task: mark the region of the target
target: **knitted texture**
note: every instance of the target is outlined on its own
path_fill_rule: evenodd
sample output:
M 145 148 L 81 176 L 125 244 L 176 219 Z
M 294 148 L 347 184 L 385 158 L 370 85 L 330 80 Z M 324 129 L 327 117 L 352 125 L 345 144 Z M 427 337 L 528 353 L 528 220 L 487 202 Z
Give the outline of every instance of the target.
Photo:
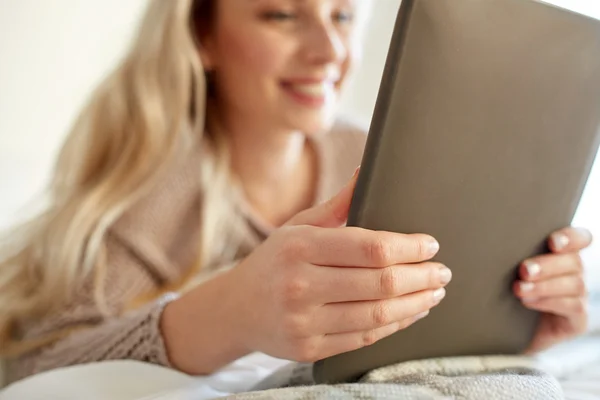
M 71 365 L 118 359 L 129 359 L 170 366 L 160 329 L 160 319 L 164 305 L 171 297 L 164 298 L 137 310 L 127 311 L 130 302 L 140 296 L 181 279 L 196 260 L 199 240 L 202 191 L 199 183 L 202 154 L 199 150 L 182 160 L 157 184 L 156 188 L 125 214 L 111 229 L 106 239 L 107 271 L 102 281 L 103 307 L 96 302 L 94 280 L 89 278 L 78 287 L 72 300 L 57 312 L 42 319 L 20 321 L 19 330 L 22 339 L 42 338 L 57 331 L 76 329 L 64 339 L 13 360 L 9 360 L 7 379 L 11 382 L 39 372 Z M 319 173 L 315 203 L 320 203 L 335 194 L 350 178 L 360 162 L 366 139 L 365 131 L 339 121 L 331 131 L 311 138 L 308 142 L 313 145 L 318 158 Z M 244 240 L 236 258 L 243 258 L 267 237 L 271 230 L 252 216 L 247 206 L 239 206 L 240 225 L 228 227 Z M 215 256 L 206 275 L 235 264 L 222 262 Z M 202 282 L 207 276 L 199 276 L 196 281 Z M 77 329 L 83 325 L 88 328 Z
M 460 357 L 407 362 L 373 370 L 355 383 L 327 385 L 315 385 L 312 379 L 312 364 L 291 364 L 281 369 L 258 385 L 250 392 L 227 396 L 232 400 L 264 400 L 269 399 L 292 400 L 327 399 L 352 399 L 389 400 L 394 399 L 427 400 L 448 400 L 452 399 L 471 400 L 561 400 L 565 398 L 559 382 L 551 375 L 536 367 L 534 361 L 524 357 L 484 356 L 486 357 Z

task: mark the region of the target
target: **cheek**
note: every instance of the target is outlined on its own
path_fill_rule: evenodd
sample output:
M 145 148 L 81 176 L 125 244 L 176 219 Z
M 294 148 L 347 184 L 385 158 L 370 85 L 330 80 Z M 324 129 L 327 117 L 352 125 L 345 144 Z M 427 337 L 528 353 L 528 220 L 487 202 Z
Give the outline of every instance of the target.
M 240 34 L 240 32 L 224 31 L 221 36 L 221 40 L 219 44 L 220 52 L 220 63 L 223 67 L 223 72 L 227 74 L 229 78 L 248 83 L 257 83 L 266 78 L 271 78 L 277 75 L 278 72 L 282 70 L 287 58 L 285 47 L 282 43 L 271 35 L 254 33 Z

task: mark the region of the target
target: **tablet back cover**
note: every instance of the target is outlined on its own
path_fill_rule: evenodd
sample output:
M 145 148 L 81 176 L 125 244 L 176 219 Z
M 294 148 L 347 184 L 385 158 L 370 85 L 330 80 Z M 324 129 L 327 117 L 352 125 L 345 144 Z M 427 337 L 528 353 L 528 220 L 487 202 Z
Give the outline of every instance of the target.
M 570 225 L 598 150 L 600 115 L 600 21 L 532 0 L 403 0 L 398 16 L 381 84 L 348 224 L 367 228 L 408 233 L 423 232 L 435 236 L 442 246 L 436 258 L 454 271 L 445 299 L 426 319 L 371 346 L 316 362 L 313 373 L 317 382 L 351 381 L 373 368 L 409 360 L 450 356 L 519 353 L 528 345 L 537 323 L 537 314 L 524 308 L 511 291 L 520 261 L 546 251 L 546 238 L 553 230 Z

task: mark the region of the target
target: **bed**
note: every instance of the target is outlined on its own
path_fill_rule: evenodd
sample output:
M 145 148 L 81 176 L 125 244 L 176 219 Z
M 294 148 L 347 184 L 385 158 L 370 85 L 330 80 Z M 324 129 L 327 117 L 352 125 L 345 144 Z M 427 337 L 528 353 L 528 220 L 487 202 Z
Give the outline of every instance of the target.
M 256 353 L 240 359 L 212 375 L 204 377 L 192 377 L 176 371 L 153 365 L 132 361 L 110 361 L 64 368 L 40 374 L 16 383 L 0 391 L 0 400 L 47 400 L 51 399 L 72 400 L 78 399 L 94 400 L 98 399 L 125 400 L 168 400 L 175 399 L 198 400 L 213 399 L 251 390 L 254 386 L 277 370 L 288 365 L 289 361 L 273 358 L 263 354 Z M 600 400 L 600 292 L 594 284 L 594 291 L 591 297 L 589 334 L 570 342 L 565 343 L 541 354 L 537 358 L 544 369 L 559 380 L 564 391 L 566 400 Z
M 259 353 L 244 357 L 215 374 L 207 377 L 191 377 L 178 372 L 157 366 L 131 361 L 112 361 L 59 369 L 38 375 L 12 385 L 0 393 L 0 400 L 26 399 L 35 400 L 59 399 L 64 400 L 78 399 L 149 400 L 165 400 L 178 399 L 201 400 L 224 397 L 230 394 L 249 391 L 256 384 L 277 369 L 287 365 L 288 361 L 276 359 Z M 600 400 L 600 335 L 591 335 L 560 346 L 538 356 L 546 369 L 558 378 L 563 388 L 566 400 Z

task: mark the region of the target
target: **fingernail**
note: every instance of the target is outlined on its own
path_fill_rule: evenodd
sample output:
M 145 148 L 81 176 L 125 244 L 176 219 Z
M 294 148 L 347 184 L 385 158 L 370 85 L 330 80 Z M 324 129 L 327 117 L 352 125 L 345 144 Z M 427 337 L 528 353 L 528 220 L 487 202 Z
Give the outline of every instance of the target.
M 428 309 L 427 311 L 420 313 L 414 316 L 414 321 L 417 321 L 422 319 L 428 316 L 430 312 Z
M 565 234 L 561 233 L 556 233 L 552 235 L 552 238 L 553 244 L 556 250 L 561 250 L 565 248 L 569 243 L 569 239 Z
M 535 297 L 524 297 L 526 298 L 522 298 L 522 302 L 527 303 L 533 303 L 539 300 Z
M 446 267 L 442 267 L 439 272 L 440 276 L 440 282 L 445 285 L 446 284 L 447 284 L 451 281 L 452 277 L 452 273 L 450 269 Z
M 528 277 L 532 278 L 536 277 L 540 274 L 541 270 L 541 266 L 537 263 L 533 261 L 529 260 L 528 260 L 524 263 L 527 273 Z
M 532 291 L 535 285 L 533 283 L 529 282 L 520 282 L 520 288 L 521 292 L 528 292 Z
M 581 236 L 583 241 L 591 241 L 593 237 L 592 233 L 587 229 L 585 228 L 577 228 L 575 229 L 577 233 L 577 234 Z
M 359 165 L 354 172 L 354 174 L 353 174 L 351 179 L 355 178 L 358 174 L 360 170 L 360 165 Z
M 445 297 L 446 291 L 444 288 L 440 288 L 433 292 L 433 298 L 434 302 L 438 303 Z
M 433 240 L 429 243 L 428 248 L 429 246 L 429 253 L 431 256 L 435 255 L 439 251 L 440 247 L 439 243 L 435 240 Z

